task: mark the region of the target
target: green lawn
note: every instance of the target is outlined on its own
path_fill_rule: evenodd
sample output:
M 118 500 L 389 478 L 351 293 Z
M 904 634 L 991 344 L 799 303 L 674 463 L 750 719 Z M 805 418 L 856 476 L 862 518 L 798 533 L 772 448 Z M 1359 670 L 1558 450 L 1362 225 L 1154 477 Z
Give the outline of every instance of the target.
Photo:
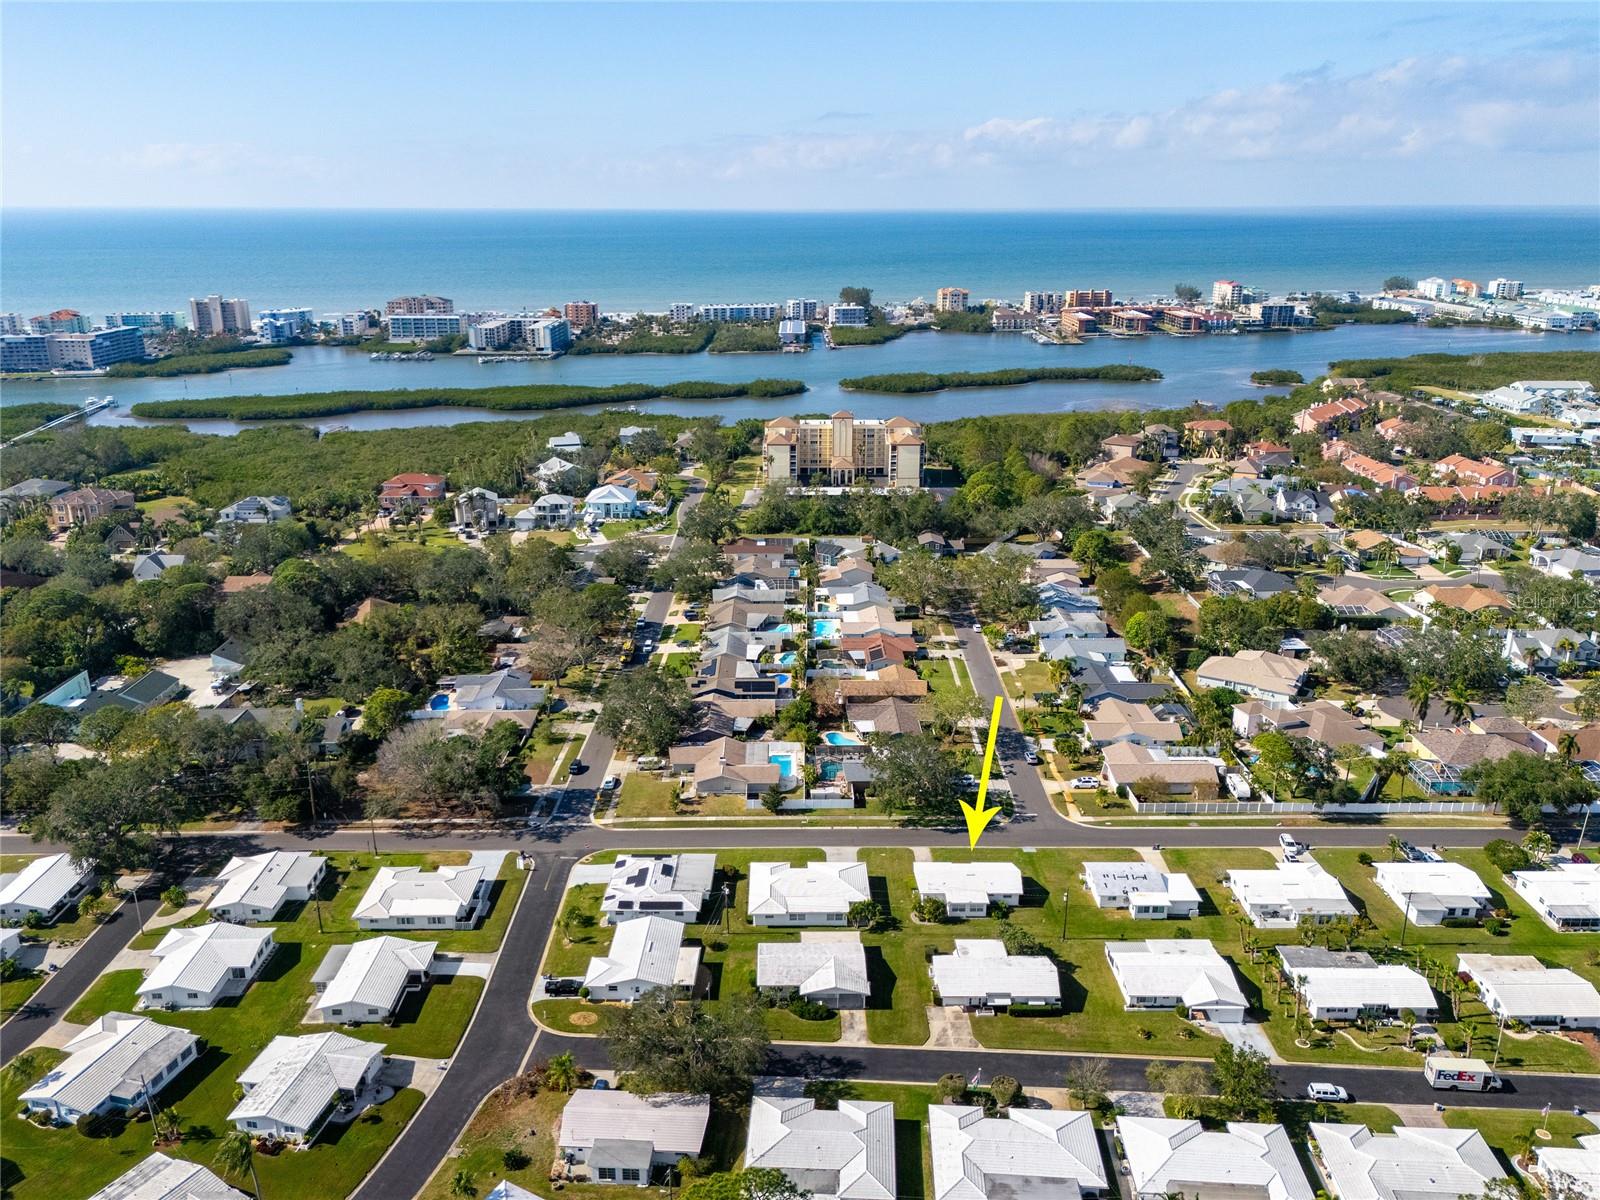
M 702 946 L 702 962 L 710 978 L 710 998 L 714 1000 L 754 990 L 756 946 L 763 941 L 799 941 L 799 931 L 750 925 L 746 917 L 749 864 L 755 861 L 785 861 L 798 865 L 826 858 L 822 851 L 814 849 L 747 849 L 716 851 L 718 872 L 713 887 L 713 898 L 702 915 L 710 920 L 687 926 L 686 941 Z M 581 884 L 567 890 L 562 909 L 583 914 L 585 921 L 566 926 L 560 916 L 539 969 L 541 974 L 582 976 L 591 958 L 608 950 L 615 930 L 600 923 L 599 904 L 605 888 L 599 884 Z M 546 1000 L 534 1006 L 535 1015 L 553 1028 L 575 1032 L 601 1033 L 618 1007 L 577 1000 Z M 767 1011 L 768 1032 L 777 1040 L 835 1042 L 841 1034 L 837 1014 L 821 1021 L 803 1020 L 781 1008 Z M 721 888 L 728 886 L 730 902 L 725 915 L 721 910 Z M 615 854 L 598 855 L 596 861 L 614 861 Z
M 462 541 L 454 531 L 426 523 L 387 531 L 370 531 L 359 535 L 355 541 L 341 544 L 336 548 L 360 560 L 375 560 L 383 550 L 396 546 L 422 549 L 434 553 L 447 548 L 473 545 Z
M 929 684 L 930 696 L 952 691 L 969 694 L 973 691 L 963 664 L 956 664 L 953 660 L 940 658 L 929 658 L 916 664 L 919 674 Z M 959 670 L 959 676 L 955 673 Z
M 676 801 L 679 785 L 665 774 L 635 772 L 624 775 L 615 804 L 614 816 L 620 819 L 659 817 L 669 817 L 680 813 Z M 743 811 L 742 799 L 739 803 L 739 812 Z
M 1576 1147 L 1576 1136 L 1596 1133 L 1597 1126 L 1587 1119 L 1561 1111 L 1552 1111 L 1547 1121 L 1535 1110 L 1452 1108 L 1444 1114 L 1445 1125 L 1456 1129 L 1475 1128 L 1483 1135 L 1486 1142 L 1510 1162 L 1530 1144 L 1536 1147 Z M 1551 1134 L 1549 1140 L 1536 1138 L 1533 1133 L 1542 1127 Z
M 564 746 L 571 740 L 571 734 L 555 732 L 551 718 L 546 718 L 539 721 L 524 748 L 523 755 L 524 771 L 530 783 L 537 785 L 552 782 L 551 774 Z
M 312 993 L 311 976 L 329 947 L 359 937 L 351 916 L 377 865 L 370 854 L 332 853 L 318 921 L 318 905 L 303 905 L 272 926 L 279 949 L 243 997 L 212 1010 L 160 1013 L 155 1019 L 192 1030 L 204 1038 L 208 1047 L 200 1060 L 162 1093 L 161 1102 L 180 1112 L 188 1140 L 173 1153 L 208 1162 L 216 1139 L 227 1131 L 237 1075 L 275 1035 L 306 1035 L 323 1027 L 301 1025 Z M 13 1116 L 9 1092 L 0 1125 L 7 1166 L 23 1173 L 14 1193 L 17 1197 L 87 1195 L 124 1171 L 149 1150 L 148 1130 L 131 1124 L 90 1139 L 74 1130 L 39 1130 Z M 422 1094 L 407 1088 L 386 1104 L 306 1152 L 257 1157 L 264 1193 L 336 1200 L 352 1191 L 421 1103 Z M 440 982 L 403 1008 L 395 1028 L 361 1026 L 348 1030 L 354 1036 L 384 1043 L 391 1053 L 436 1057 L 449 1056 L 463 1033 L 484 987 L 482 979 L 466 977 Z M 492 951 L 499 946 L 525 879 L 509 857 L 502 867 L 493 909 L 480 930 L 408 935 L 439 942 L 443 951 Z M 102 975 L 67 1016 L 81 1023 L 111 1010 L 132 1011 L 141 971 L 123 970 Z M 441 855 L 384 855 L 379 861 L 402 866 L 465 860 L 460 852 Z M 162 931 L 152 931 L 137 938 L 135 945 L 153 946 Z M 19 1092 L 31 1079 L 14 1084 Z
M 1013 700 L 1021 701 L 1025 699 L 1031 703 L 1033 696 L 1037 693 L 1053 691 L 1048 665 L 1041 661 L 1028 661 L 1019 670 L 1006 672 L 1004 676 Z

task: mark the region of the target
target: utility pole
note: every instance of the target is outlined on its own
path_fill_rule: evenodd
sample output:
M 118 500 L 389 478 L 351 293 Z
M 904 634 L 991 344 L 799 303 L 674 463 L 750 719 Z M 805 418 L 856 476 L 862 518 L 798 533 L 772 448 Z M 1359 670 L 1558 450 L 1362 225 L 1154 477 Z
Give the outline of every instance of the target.
M 1593 807 L 1594 801 L 1591 801 L 1584 806 L 1584 813 L 1577 844 L 1575 848 L 1576 851 L 1581 851 L 1584 845 L 1589 817 Z
M 724 883 L 722 890 L 723 924 L 725 933 L 729 932 L 730 889 L 728 884 Z
M 1495 1050 L 1491 1066 L 1491 1070 L 1497 1068 L 1505 1026 L 1505 1015 L 1502 1013 L 1500 1017 Z
M 1070 892 L 1064 891 L 1062 895 L 1063 907 L 1062 920 L 1061 939 L 1063 942 L 1067 939 L 1068 921 L 1068 914 L 1070 899 Z
M 311 822 L 314 827 L 317 823 L 317 816 L 315 796 L 313 783 L 312 766 L 309 759 L 306 763 L 306 780 L 311 816 Z
M 1406 943 L 1406 937 L 1408 925 L 1409 911 L 1412 893 L 1403 893 L 1402 918 L 1402 927 L 1400 939 L 1400 945 L 1403 949 Z
M 148 1084 L 143 1073 L 140 1074 L 141 1089 L 144 1093 L 147 1111 L 152 1123 L 152 1143 L 153 1147 L 159 1146 L 160 1132 L 153 1103 L 153 1099 L 149 1091 Z

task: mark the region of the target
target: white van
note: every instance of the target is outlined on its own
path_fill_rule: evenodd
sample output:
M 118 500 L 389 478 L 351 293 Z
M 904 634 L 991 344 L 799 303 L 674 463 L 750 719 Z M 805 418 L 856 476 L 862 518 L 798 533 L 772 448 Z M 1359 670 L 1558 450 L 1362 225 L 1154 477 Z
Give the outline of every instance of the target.
M 1309 848 L 1299 842 L 1290 834 L 1284 833 L 1279 835 L 1279 844 L 1287 861 L 1293 862 Z

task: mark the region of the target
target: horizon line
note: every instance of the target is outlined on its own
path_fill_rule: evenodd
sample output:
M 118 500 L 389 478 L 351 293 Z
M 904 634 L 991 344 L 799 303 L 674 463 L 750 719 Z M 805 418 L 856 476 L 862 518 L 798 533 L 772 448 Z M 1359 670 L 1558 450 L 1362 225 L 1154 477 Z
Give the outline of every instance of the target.
M 590 206 L 582 208 L 490 206 L 312 205 L 278 206 L 248 205 L 0 205 L 0 213 L 150 213 L 195 212 L 368 213 L 473 213 L 583 215 L 685 215 L 746 216 L 881 215 L 920 216 L 992 215 L 1005 216 L 1112 214 L 1140 213 L 1306 215 L 1324 213 L 1467 212 L 1600 212 L 1600 202 L 1590 203 L 1520 204 L 1254 205 L 1147 206 L 1119 205 L 1110 207 L 926 208 L 657 208 Z

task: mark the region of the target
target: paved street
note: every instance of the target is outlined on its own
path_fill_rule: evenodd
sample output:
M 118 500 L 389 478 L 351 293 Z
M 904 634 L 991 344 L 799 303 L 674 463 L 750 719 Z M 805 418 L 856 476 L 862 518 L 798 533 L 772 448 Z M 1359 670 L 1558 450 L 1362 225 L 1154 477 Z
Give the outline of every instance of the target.
M 0 1065 L 7 1063 L 38 1040 L 52 1024 L 63 1016 L 138 932 L 131 904 L 125 902 L 115 909 L 106 923 L 98 927 L 39 989 L 28 1002 L 0 1027 Z M 150 900 L 144 900 L 145 912 L 152 912 Z M 11 844 L 16 846 L 22 839 L 12 837 Z

